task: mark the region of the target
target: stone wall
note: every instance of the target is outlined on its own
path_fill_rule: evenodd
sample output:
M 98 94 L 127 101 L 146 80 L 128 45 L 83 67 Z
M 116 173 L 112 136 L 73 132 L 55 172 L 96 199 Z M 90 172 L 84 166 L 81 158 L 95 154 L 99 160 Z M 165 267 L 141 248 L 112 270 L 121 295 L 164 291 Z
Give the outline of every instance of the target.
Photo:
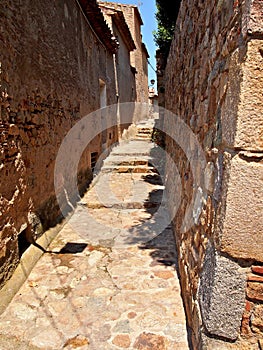
M 262 252 L 263 240 L 263 97 L 263 0 L 225 0 L 205 2 L 203 1 L 183 0 L 181 6 L 165 74 L 165 108 L 173 112 L 164 117 L 165 129 L 169 134 L 166 139 L 167 150 L 177 167 L 180 177 L 181 192 L 179 208 L 173 220 L 179 255 L 179 268 L 183 297 L 189 326 L 191 330 L 191 339 L 194 349 L 263 349 L 263 256 Z M 171 175 L 171 162 L 167 161 L 167 184 L 171 210 L 178 205 L 178 184 Z M 190 127 L 190 133 L 178 122 L 176 114 Z M 182 148 L 182 140 L 185 136 L 186 142 Z
M 1 181 L 0 186 L 0 227 L 0 286 L 11 275 L 19 260 L 22 247 L 18 244 L 20 236 L 29 240 L 37 238 L 48 227 L 56 223 L 60 214 L 54 190 L 54 168 L 56 156 L 62 140 L 73 125 L 84 116 L 100 107 L 100 91 L 99 78 L 107 84 L 107 104 L 116 103 L 115 77 L 112 55 L 105 47 L 94 33 L 76 1 L 69 0 L 40 2 L 36 1 L 8 1 L 2 0 L 0 7 L 1 24 L 0 29 L 1 52 L 0 67 L 1 101 L 0 128 L 1 134 L 0 155 L 1 159 L 0 172 Z M 90 168 L 91 151 L 101 153 L 102 135 L 98 135 L 84 152 L 79 164 L 79 186 L 83 190 L 92 176 Z M 110 144 L 117 141 L 116 127 L 111 133 Z

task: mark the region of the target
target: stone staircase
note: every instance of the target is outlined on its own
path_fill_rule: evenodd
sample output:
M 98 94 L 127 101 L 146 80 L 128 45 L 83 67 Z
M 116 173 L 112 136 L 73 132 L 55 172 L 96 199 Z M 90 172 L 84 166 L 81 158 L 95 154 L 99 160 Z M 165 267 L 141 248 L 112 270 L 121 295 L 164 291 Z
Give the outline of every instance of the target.
M 0 350 L 72 349 L 77 348 L 95 350 L 111 350 L 123 348 L 132 349 L 173 350 L 188 350 L 186 321 L 180 293 L 180 285 L 176 270 L 177 258 L 173 233 L 170 222 L 166 217 L 166 206 L 163 200 L 164 187 L 159 166 L 164 157 L 158 157 L 158 147 L 150 140 L 151 129 L 149 123 L 139 124 L 138 132 L 135 137 L 116 146 L 104 161 L 101 171 L 95 176 L 90 188 L 79 203 L 75 211 L 34 268 L 25 283 L 1 316 L 0 329 Z
M 154 124 L 154 120 L 139 123 L 136 127 L 136 132 L 127 140 L 123 141 L 111 151 L 109 155 L 103 162 L 103 164 L 93 182 L 90 189 L 81 201 L 81 204 L 91 209 L 110 208 L 123 210 L 132 209 L 139 209 L 143 211 L 150 209 L 158 208 L 162 200 L 163 186 L 161 175 L 154 165 L 156 161 L 154 151 L 155 145 L 151 139 Z M 131 182 L 133 184 L 133 188 L 129 190 Z M 148 193 L 154 193 L 150 199 Z M 110 191 L 114 193 L 112 196 L 107 193 Z M 110 181 L 111 188 L 108 187 Z M 121 186 L 128 187 L 123 189 Z M 160 165 L 160 159 L 157 164 Z
M 158 173 L 155 167 L 150 162 L 151 158 L 150 153 L 153 147 L 152 136 L 154 124 L 154 120 L 150 120 L 148 121 L 142 122 L 136 125 L 136 133 L 121 143 L 121 147 L 115 148 L 104 162 L 103 166 L 100 171 L 103 173 L 108 173 L 112 172 L 119 173 L 134 173 L 149 174 Z
M 137 134 L 135 135 L 135 139 L 138 140 L 151 140 L 152 136 L 153 128 L 152 126 L 148 126 L 148 127 L 143 125 L 139 125 L 137 128 Z

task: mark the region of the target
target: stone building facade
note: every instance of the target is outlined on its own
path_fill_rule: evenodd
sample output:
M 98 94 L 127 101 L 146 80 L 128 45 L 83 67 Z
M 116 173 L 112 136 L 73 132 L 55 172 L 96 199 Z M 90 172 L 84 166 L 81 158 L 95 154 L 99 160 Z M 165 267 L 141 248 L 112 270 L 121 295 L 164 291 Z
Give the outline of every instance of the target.
M 1 52 L 0 57 L 0 123 L 1 135 L 0 154 L 1 158 L 0 177 L 0 286 L 11 276 L 26 245 L 38 238 L 47 228 L 56 224 L 61 217 L 61 212 L 57 202 L 54 186 L 54 170 L 56 157 L 61 143 L 70 129 L 83 117 L 98 109 L 118 102 L 118 90 L 122 91 L 121 100 L 126 101 L 135 101 L 135 84 L 127 54 L 133 47 L 132 40 L 128 43 L 117 42 L 105 20 L 96 0 L 70 0 L 38 2 L 34 1 L 22 3 L 16 0 L 11 2 L 3 0 L 0 5 L 1 24 L 0 29 Z M 104 131 L 98 134 L 86 148 L 82 155 L 78 167 L 78 177 L 80 193 L 84 190 L 91 179 L 94 163 L 103 150 L 118 141 L 117 112 L 115 126 L 108 128 L 103 115 L 94 117 L 94 125 L 103 125 Z M 127 56 L 125 60 L 121 57 L 121 69 L 130 72 L 130 85 L 117 77 L 114 57 L 119 51 Z M 120 14 L 120 22 L 116 22 L 116 30 L 122 30 L 118 26 L 126 26 Z
M 167 161 L 167 185 L 171 210 L 180 203 L 179 208 L 173 220 L 179 257 L 179 268 L 183 297 L 189 326 L 191 330 L 191 339 L 194 349 L 263 349 L 263 116 L 263 4 L 262 0 L 228 1 L 186 1 L 182 0 L 174 37 L 167 63 L 163 85 L 165 89 L 165 108 L 171 112 L 166 112 L 164 117 L 165 129 L 169 134 L 166 138 L 167 152 L 171 155 L 180 175 L 181 194 L 178 199 L 178 184 L 171 175 L 171 162 Z M 182 138 L 187 138 L 186 143 L 182 143 Z M 176 115 L 183 123 L 179 124 Z
M 149 56 L 145 45 L 142 41 L 141 28 L 143 22 L 137 6 L 133 5 L 119 4 L 120 3 L 108 2 L 100 1 L 99 3 L 105 6 L 109 9 L 122 12 L 125 18 L 127 24 L 129 28 L 136 47 L 136 49 L 131 52 L 131 64 L 134 69 L 135 73 L 136 89 L 136 102 L 148 103 L 148 60 Z
M 126 22 L 122 11 L 115 9 L 113 9 L 105 3 L 98 3 L 102 11 L 106 21 L 111 29 L 112 32 L 119 44 L 119 48 L 114 57 L 118 80 L 117 78 L 117 82 L 118 83 L 117 90 L 118 98 L 120 103 L 133 101 L 137 100 L 136 99 L 135 73 L 131 63 L 130 53 L 134 51 L 136 47 L 129 28 Z M 126 84 L 128 80 L 131 84 Z
M 137 99 L 135 69 L 131 64 L 131 54 L 136 48 L 130 29 L 127 24 L 124 15 L 122 11 L 112 7 L 106 3 L 98 3 L 102 11 L 103 15 L 119 45 L 119 48 L 113 58 L 116 77 L 116 91 L 118 104 L 137 101 Z M 121 107 L 118 110 L 118 117 L 120 121 L 119 133 L 120 137 L 128 126 L 125 122 L 127 112 L 127 108 L 123 111 Z

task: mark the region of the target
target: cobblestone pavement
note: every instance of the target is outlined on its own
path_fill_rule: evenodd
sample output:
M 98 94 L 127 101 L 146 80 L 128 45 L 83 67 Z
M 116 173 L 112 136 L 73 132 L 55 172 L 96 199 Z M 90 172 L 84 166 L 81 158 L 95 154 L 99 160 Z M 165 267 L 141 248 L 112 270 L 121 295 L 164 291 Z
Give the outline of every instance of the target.
M 100 173 L 96 176 L 90 189 L 82 199 L 73 215 L 32 270 L 31 274 L 2 315 L 0 323 L 0 350 L 19 349 L 88 349 L 101 350 L 114 349 L 167 350 L 188 350 L 185 317 L 181 299 L 179 282 L 176 271 L 176 256 L 173 235 L 170 226 L 163 230 L 167 220 L 164 216 L 165 203 L 160 204 L 163 192 L 163 187 L 160 177 L 154 168 L 154 153 L 156 148 L 147 136 L 147 125 L 141 125 L 142 129 L 136 139 L 121 144 L 113 149 L 112 153 L 105 161 Z

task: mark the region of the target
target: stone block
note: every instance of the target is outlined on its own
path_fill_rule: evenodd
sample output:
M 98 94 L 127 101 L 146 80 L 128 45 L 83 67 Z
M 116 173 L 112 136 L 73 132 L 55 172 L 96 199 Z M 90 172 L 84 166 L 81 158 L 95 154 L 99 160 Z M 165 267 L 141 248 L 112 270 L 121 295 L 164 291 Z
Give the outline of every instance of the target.
M 263 4 L 262 0 L 253 0 L 251 3 L 250 14 L 248 24 L 248 30 L 250 35 L 256 35 L 263 34 L 263 29 L 262 25 L 263 21 Z
M 262 40 L 253 40 L 248 43 L 246 58 L 245 62 L 242 67 L 242 71 L 243 77 L 241 87 L 240 104 L 238 110 L 238 114 L 237 129 L 235 141 L 235 147 L 258 150 L 263 150 L 263 119 L 262 115 L 263 105 L 263 93 L 262 89 L 263 83 L 263 44 Z
M 221 108 L 221 113 L 222 135 L 222 143 L 230 146 L 234 145 L 235 139 L 237 118 L 239 99 L 240 94 L 241 74 L 241 65 L 239 61 L 239 51 L 237 48 L 228 60 L 229 64 L 228 84 L 225 88 L 226 96 Z
M 263 46 L 262 40 L 253 40 L 248 43 L 246 56 L 243 58 L 242 52 L 238 49 L 232 54 L 229 65 L 229 80 L 226 93 L 226 99 L 222 106 L 222 136 L 223 142 L 226 146 L 251 150 L 263 150 L 263 120 L 262 116 L 263 104 L 263 95 L 262 91 L 263 81 L 263 58 L 262 54 Z
M 159 350 L 163 350 L 167 349 L 167 339 L 164 338 L 164 337 L 157 334 L 143 332 L 143 333 L 140 334 L 136 340 L 134 345 L 134 349 L 146 349 Z
M 251 323 L 253 332 L 260 333 L 262 333 L 263 331 L 263 306 L 262 304 L 260 305 L 256 305 L 253 313 L 251 319 Z
M 207 333 L 213 336 L 219 337 L 231 340 L 237 340 L 240 330 L 242 316 L 245 305 L 245 291 L 246 277 L 240 268 L 238 264 L 231 260 L 218 254 L 210 244 L 207 250 L 200 282 L 199 291 L 199 299 L 202 317 L 204 326 Z
M 263 283 L 252 282 L 248 282 L 247 291 L 247 297 L 255 301 L 263 302 Z
M 200 349 L 205 350 L 259 350 L 257 342 L 253 342 L 241 340 L 238 341 L 233 343 L 227 342 L 221 340 L 210 338 L 204 335 L 202 337 L 202 344 L 200 348 Z
M 219 236 L 219 250 L 228 254 L 233 257 L 237 258 L 250 259 L 258 261 L 263 261 L 262 246 L 263 248 L 263 189 L 262 185 L 263 177 L 263 163 L 256 158 L 256 154 L 250 153 L 240 153 L 231 160 L 227 170 L 228 175 L 228 183 L 223 183 L 223 187 L 227 187 L 227 193 L 225 201 L 225 212 L 221 214 L 221 224 Z
M 129 335 L 123 334 L 118 334 L 120 335 L 116 335 L 113 340 L 112 343 L 117 346 L 123 348 L 129 348 L 131 342 L 130 339 Z

